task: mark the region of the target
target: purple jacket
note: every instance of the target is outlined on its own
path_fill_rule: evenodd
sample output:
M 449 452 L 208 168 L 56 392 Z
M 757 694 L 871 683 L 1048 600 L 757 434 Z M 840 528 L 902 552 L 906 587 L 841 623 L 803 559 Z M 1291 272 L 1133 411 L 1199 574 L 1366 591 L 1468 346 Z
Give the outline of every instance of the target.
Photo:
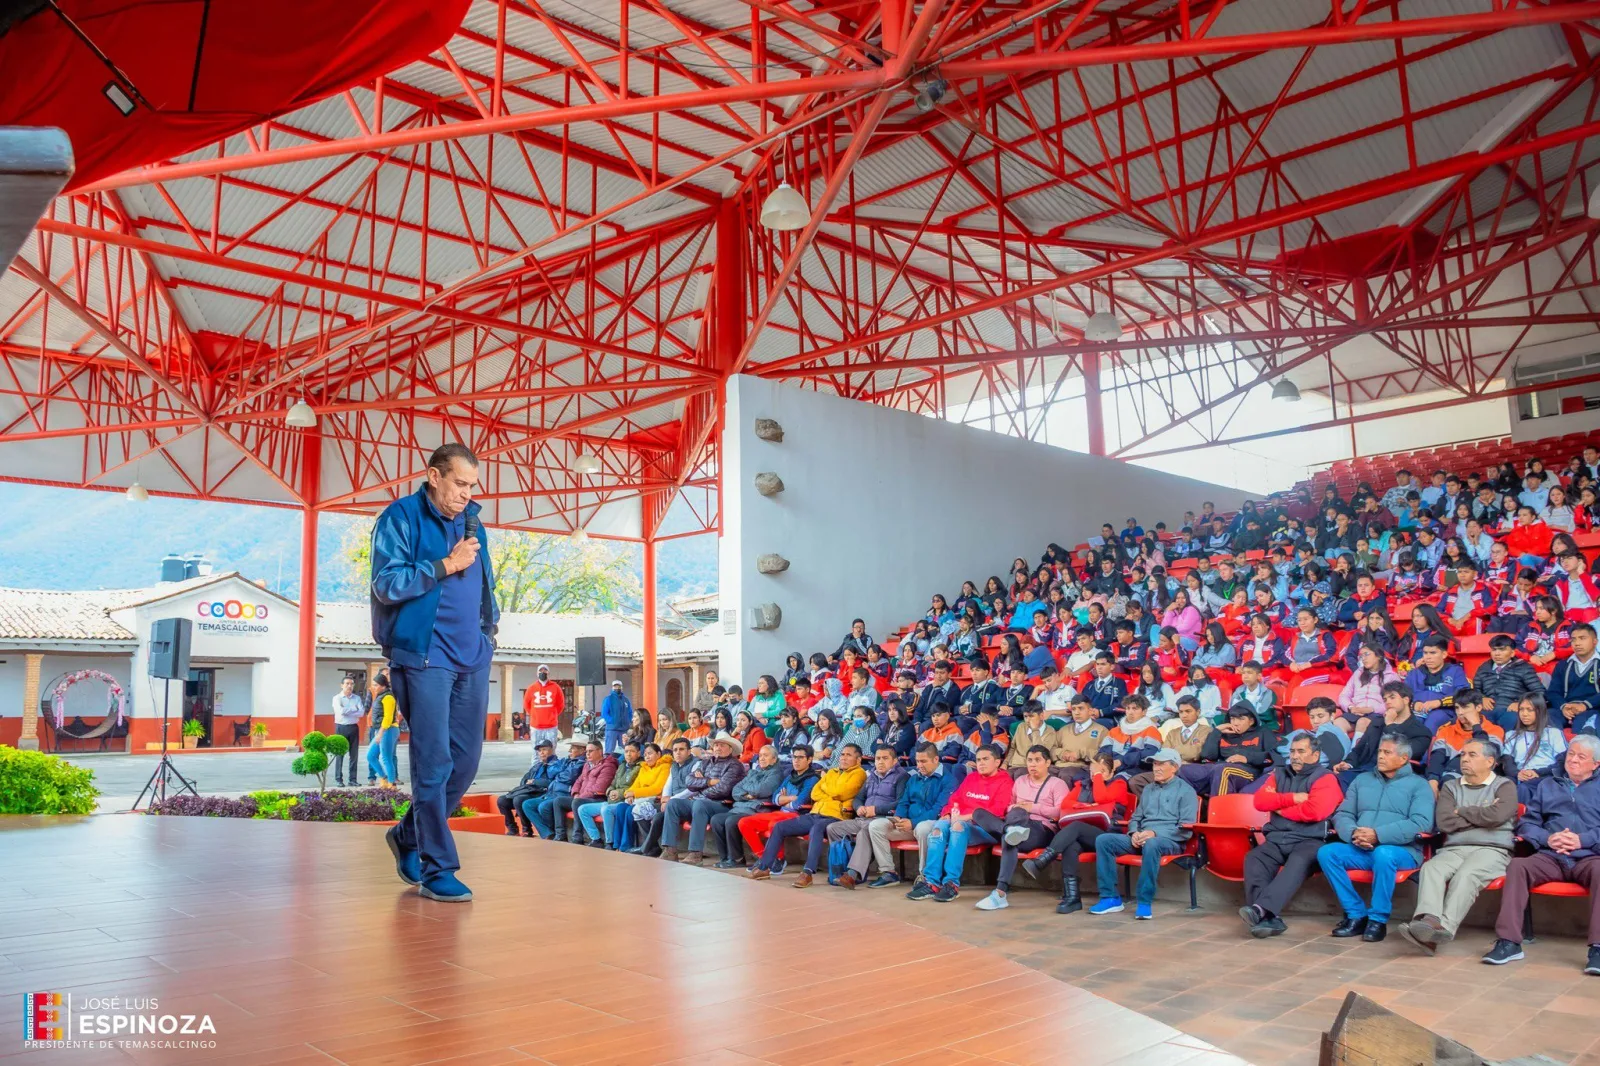
M 908 775 L 905 768 L 897 765 L 886 775 L 880 776 L 875 769 L 869 769 L 866 781 L 854 802 L 855 808 L 872 807 L 878 816 L 885 816 L 894 809 L 905 787 Z

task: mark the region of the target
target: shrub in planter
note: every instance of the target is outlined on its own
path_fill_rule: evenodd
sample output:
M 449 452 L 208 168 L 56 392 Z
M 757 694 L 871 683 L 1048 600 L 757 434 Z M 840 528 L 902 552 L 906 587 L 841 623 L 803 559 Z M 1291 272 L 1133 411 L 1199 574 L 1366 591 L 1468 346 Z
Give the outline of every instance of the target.
M 183 739 L 183 747 L 187 749 L 198 748 L 200 739 L 204 737 L 206 731 L 204 724 L 197 719 L 191 719 L 183 723 L 181 731 Z
M 256 802 L 248 797 L 242 798 L 180 794 L 151 805 L 148 812 L 153 815 L 235 818 L 247 818 L 258 817 Z
M 74 766 L 53 755 L 0 745 L 0 814 L 92 814 L 100 791 L 92 783 L 93 771 Z
M 349 743 L 343 736 L 323 734 L 319 731 L 310 731 L 301 739 L 302 754 L 291 763 L 291 771 L 300 776 L 316 776 L 319 791 L 326 791 L 326 774 L 332 760 L 345 755 L 349 750 Z
M 256 809 L 252 817 L 288 820 L 291 816 L 290 811 L 299 801 L 297 796 L 274 790 L 266 790 L 247 794 L 246 799 L 254 802 Z

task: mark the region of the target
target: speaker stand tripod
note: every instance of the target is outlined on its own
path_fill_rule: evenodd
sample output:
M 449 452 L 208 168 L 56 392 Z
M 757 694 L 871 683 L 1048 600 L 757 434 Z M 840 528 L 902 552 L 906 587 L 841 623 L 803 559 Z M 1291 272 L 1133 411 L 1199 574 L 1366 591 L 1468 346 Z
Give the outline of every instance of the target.
M 159 804 L 167 798 L 169 788 L 174 788 L 174 794 L 181 795 L 185 790 L 199 798 L 195 784 L 185 777 L 171 761 L 168 752 L 168 721 L 170 702 L 170 679 L 165 679 L 163 704 L 160 758 L 149 780 L 130 809 L 138 811 L 148 792 L 151 804 Z

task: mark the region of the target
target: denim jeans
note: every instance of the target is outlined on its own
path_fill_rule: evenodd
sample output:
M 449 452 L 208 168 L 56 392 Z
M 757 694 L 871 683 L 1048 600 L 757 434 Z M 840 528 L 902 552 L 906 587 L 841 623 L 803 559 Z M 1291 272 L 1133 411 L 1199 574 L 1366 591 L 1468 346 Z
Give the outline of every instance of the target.
M 1339 841 L 1322 845 L 1318 851 L 1318 862 L 1328 883 L 1335 893 L 1347 918 L 1358 919 L 1365 917 L 1374 922 L 1386 923 L 1390 917 L 1393 893 L 1400 873 L 1418 868 L 1418 862 L 1409 849 L 1392 845 L 1380 845 L 1368 851 Z M 1349 870 L 1372 871 L 1373 878 L 1370 904 L 1364 903 L 1349 878 Z
M 369 738 L 367 757 L 367 766 L 369 778 L 378 777 L 393 783 L 398 780 L 397 755 L 397 748 L 400 731 L 398 724 L 379 731 L 376 737 Z
M 1121 897 L 1117 881 L 1117 860 L 1120 856 L 1133 854 L 1137 851 L 1141 857 L 1140 872 L 1136 890 L 1137 902 L 1146 904 L 1153 903 L 1157 890 L 1161 857 L 1182 852 L 1182 845 L 1158 836 L 1150 839 L 1139 850 L 1134 847 L 1129 834 L 1104 833 L 1095 840 L 1098 891 L 1102 899 Z
M 601 817 L 603 838 L 608 845 L 616 845 L 622 833 L 620 827 L 631 820 L 632 805 L 625 802 L 605 803 Z
M 489 667 L 463 673 L 440 667 L 413 668 L 396 666 L 391 669 L 394 691 L 411 730 L 410 750 L 413 802 L 395 831 L 400 847 L 419 852 L 424 882 L 461 866 L 448 824 L 449 813 L 459 805 L 476 775 L 484 738 L 487 708 Z
M 996 843 L 996 838 L 981 827 L 973 824 L 969 818 L 953 825 L 947 818 L 936 823 L 928 834 L 926 856 L 923 867 L 923 878 L 932 884 L 958 883 L 966 860 L 966 850 L 969 846 Z

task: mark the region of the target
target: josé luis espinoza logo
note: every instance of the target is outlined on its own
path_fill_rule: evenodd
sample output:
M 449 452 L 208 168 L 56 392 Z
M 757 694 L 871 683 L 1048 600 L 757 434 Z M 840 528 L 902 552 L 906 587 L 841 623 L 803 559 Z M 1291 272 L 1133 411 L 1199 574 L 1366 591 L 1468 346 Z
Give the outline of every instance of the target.
M 23 994 L 24 1010 L 23 1044 L 26 1049 L 61 1048 L 103 1048 L 179 1050 L 216 1048 L 216 1027 L 209 1015 L 163 1013 L 156 997 L 100 996 L 81 996 L 75 1004 L 72 993 L 36 992 Z
M 197 603 L 196 612 L 200 619 L 196 627 L 203 632 L 246 634 L 263 634 L 268 632 L 267 620 L 270 611 L 266 604 L 255 604 L 234 599 L 212 601 L 202 600 Z

